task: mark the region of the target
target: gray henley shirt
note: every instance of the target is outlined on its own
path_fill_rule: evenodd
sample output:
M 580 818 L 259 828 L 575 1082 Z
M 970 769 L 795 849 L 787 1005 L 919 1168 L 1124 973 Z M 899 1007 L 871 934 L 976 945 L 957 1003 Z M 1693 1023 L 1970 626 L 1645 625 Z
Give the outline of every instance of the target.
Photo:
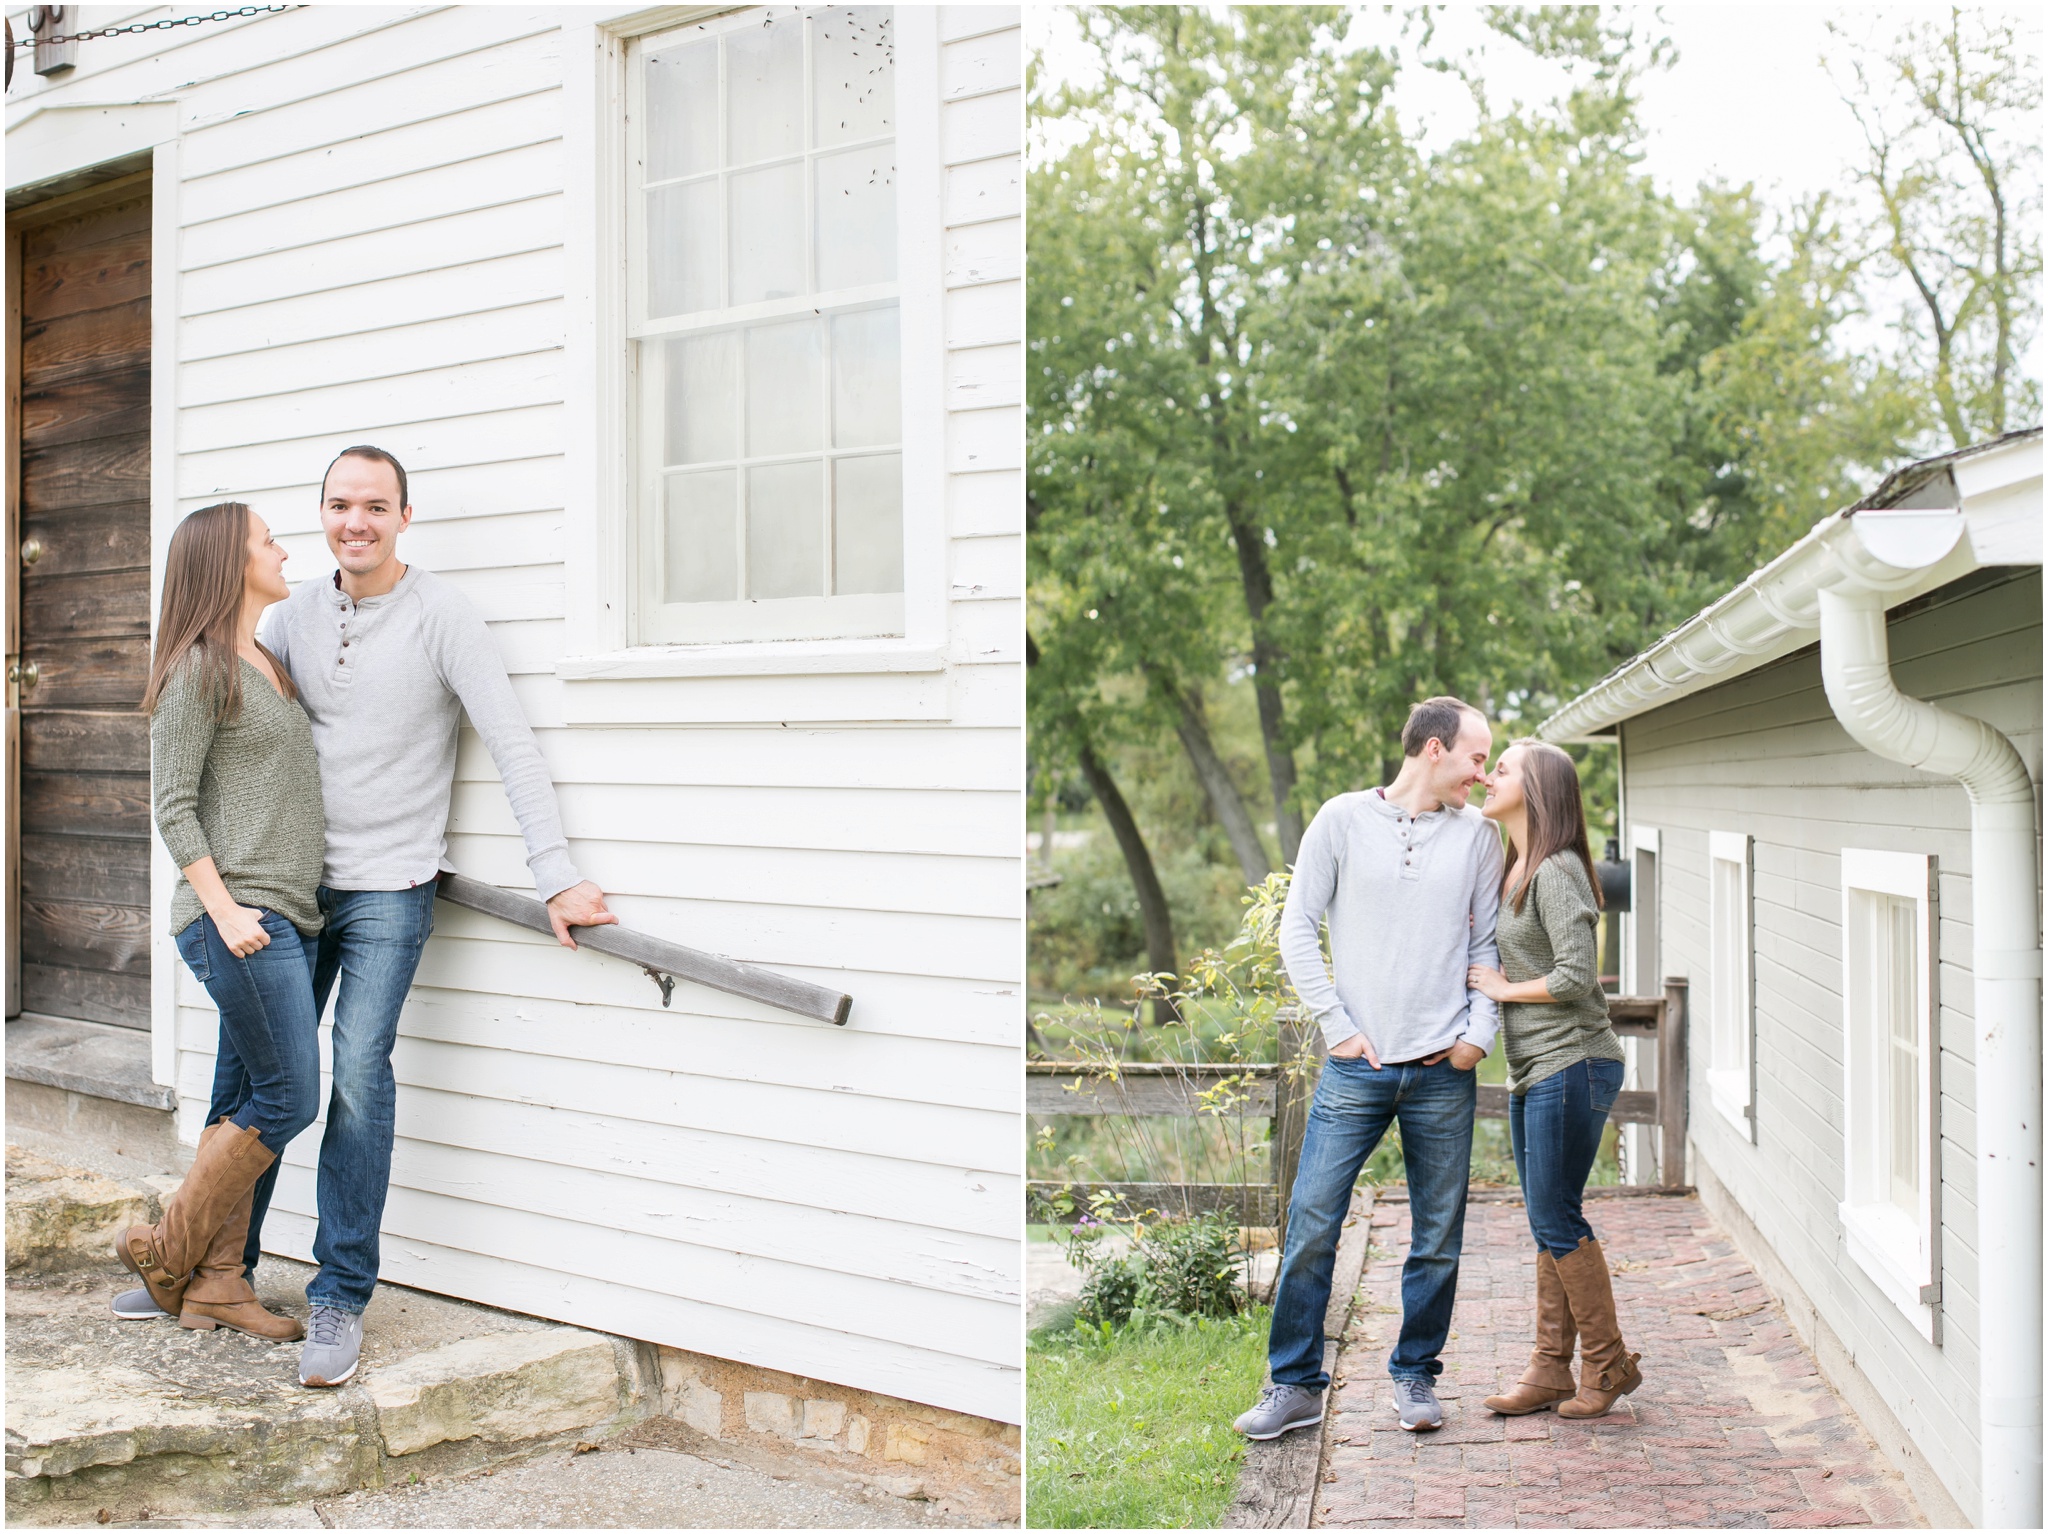
M 1412 815 L 1374 790 L 1339 795 L 1322 805 L 1303 837 L 1280 926 L 1280 949 L 1289 980 L 1333 1047 L 1364 1031 L 1383 1063 L 1414 1061 L 1463 1041 L 1490 1052 L 1499 1024 L 1497 1004 L 1466 986 L 1467 969 L 1474 963 L 1497 969 L 1496 928 L 1503 860 L 1499 831 L 1473 807 Z M 1325 965 L 1318 929 L 1327 914 L 1334 979 Z
M 471 603 L 449 584 L 414 564 L 389 593 L 355 602 L 331 576 L 304 582 L 268 614 L 263 641 L 289 669 L 312 727 L 327 820 L 323 885 L 344 890 L 401 890 L 431 881 L 444 864 L 460 722 L 464 710 L 490 752 L 522 832 L 537 893 L 545 900 L 581 881 L 568 853 L 549 773 L 488 630 Z

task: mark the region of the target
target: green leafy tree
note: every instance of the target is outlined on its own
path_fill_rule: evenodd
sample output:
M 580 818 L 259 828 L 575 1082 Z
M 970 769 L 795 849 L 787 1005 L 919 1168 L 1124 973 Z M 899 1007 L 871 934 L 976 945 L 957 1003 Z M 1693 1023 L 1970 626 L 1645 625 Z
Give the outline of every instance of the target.
M 1861 179 L 1876 203 L 1869 240 L 1882 266 L 1904 278 L 1912 291 L 1899 325 L 1910 371 L 1921 379 L 1952 446 L 1960 447 L 2040 420 L 2040 386 L 2021 371 L 2017 361 L 2040 318 L 2040 65 L 2018 15 L 1980 7 L 1953 7 L 1937 19 L 1915 17 L 1898 24 L 1890 37 L 1837 24 L 1830 28 L 1849 45 L 1841 88 L 1868 146 Z
M 1749 189 L 1705 188 L 1688 204 L 1659 193 L 1641 167 L 1636 96 L 1669 49 L 1634 11 L 1492 7 L 1495 28 L 1567 66 L 1572 85 L 1559 103 L 1492 113 L 1460 141 L 1428 154 L 1394 114 L 1390 88 L 1428 42 L 1426 20 L 1397 48 L 1357 12 L 1315 7 L 1130 7 L 1082 12 L 1101 83 L 1034 94 L 1034 110 L 1070 135 L 1030 172 L 1029 597 L 1035 634 L 1059 663 L 1070 717 L 1094 719 L 1100 740 L 1177 739 L 1248 884 L 1271 868 L 1236 772 L 1214 746 L 1209 702 L 1248 677 L 1281 867 L 1293 862 L 1305 817 L 1329 795 L 1392 777 L 1407 708 L 1434 692 L 1466 696 L 1513 729 L 1645 645 L 1853 495 L 1924 419 L 1914 391 L 1893 369 L 1846 356 L 1833 338 L 1859 305 L 1859 263 L 1832 204 L 1818 201 L 1773 230 Z

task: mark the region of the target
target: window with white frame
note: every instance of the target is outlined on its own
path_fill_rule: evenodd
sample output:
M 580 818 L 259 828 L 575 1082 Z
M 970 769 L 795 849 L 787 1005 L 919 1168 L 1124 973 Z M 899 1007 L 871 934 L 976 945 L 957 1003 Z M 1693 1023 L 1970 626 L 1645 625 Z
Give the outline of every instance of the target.
M 1711 832 L 1709 839 L 1710 908 L 1709 1053 L 1707 1074 L 1710 1100 L 1748 1138 L 1754 1139 L 1753 1050 L 1754 1006 L 1754 945 L 1751 837 L 1741 833 Z
M 655 644 L 900 635 L 904 632 L 904 548 L 893 7 L 764 7 L 636 38 L 628 62 L 629 172 L 628 325 L 635 377 L 634 500 L 639 642 Z
M 1845 1112 L 1845 1194 L 1840 1209 L 1848 1250 L 1858 1265 L 1929 1340 L 1937 1340 L 1938 1107 L 1934 1015 L 1934 909 L 1931 859 L 1923 855 L 1850 849 L 1842 852 Z

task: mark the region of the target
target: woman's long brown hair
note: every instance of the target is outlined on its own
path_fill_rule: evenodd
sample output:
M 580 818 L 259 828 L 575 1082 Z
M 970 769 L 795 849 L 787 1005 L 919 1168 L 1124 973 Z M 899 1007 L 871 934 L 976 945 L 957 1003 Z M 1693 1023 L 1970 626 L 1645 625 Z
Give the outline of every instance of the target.
M 1535 874 L 1552 855 L 1567 850 L 1575 853 L 1583 865 L 1597 905 L 1604 905 L 1590 850 L 1579 779 L 1574 761 L 1564 750 L 1546 741 L 1523 737 L 1510 743 L 1523 751 L 1522 775 L 1529 847 L 1525 853 L 1508 837 L 1502 887 L 1504 895 L 1513 887 L 1515 913 L 1520 915 Z M 1524 871 L 1518 883 L 1515 878 L 1518 867 Z
M 222 502 L 191 512 L 174 530 L 168 548 L 154 656 L 142 708 L 153 713 L 171 676 L 189 654 L 200 668 L 203 687 L 215 700 L 217 720 L 231 720 L 239 711 L 242 696 L 236 634 L 245 596 L 251 509 L 242 502 Z M 296 690 L 282 665 L 259 642 L 257 648 L 271 661 L 286 699 L 296 699 Z

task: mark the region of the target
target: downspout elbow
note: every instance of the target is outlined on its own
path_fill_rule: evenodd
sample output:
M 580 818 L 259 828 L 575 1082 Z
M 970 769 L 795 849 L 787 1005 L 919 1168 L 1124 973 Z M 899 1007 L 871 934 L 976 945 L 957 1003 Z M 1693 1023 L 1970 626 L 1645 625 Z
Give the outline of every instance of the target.
M 1900 691 L 1890 669 L 1884 593 L 1852 586 L 1827 588 L 1820 592 L 1821 663 L 1825 690 L 1831 708 L 1853 740 L 1880 757 L 1960 781 L 1975 806 L 2025 804 L 2030 824 L 2034 799 L 2031 776 L 2017 750 L 2005 736 L 1986 722 L 1910 697 Z

